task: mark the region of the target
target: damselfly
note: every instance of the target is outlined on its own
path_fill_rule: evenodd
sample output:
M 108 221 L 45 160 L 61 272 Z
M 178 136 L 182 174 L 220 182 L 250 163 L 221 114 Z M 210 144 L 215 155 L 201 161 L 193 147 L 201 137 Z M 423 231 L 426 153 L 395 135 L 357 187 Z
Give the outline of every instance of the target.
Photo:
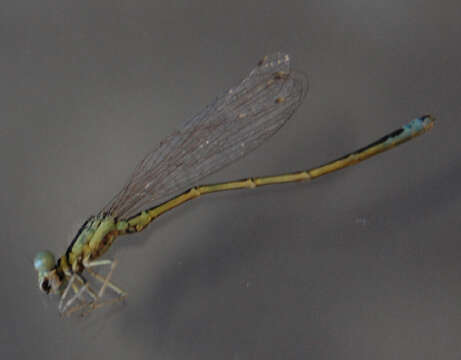
M 42 251 L 35 256 L 34 265 L 38 273 L 39 287 L 43 292 L 60 295 L 59 310 L 62 314 L 68 314 L 77 309 L 91 309 L 104 303 L 103 294 L 108 287 L 117 294 L 116 300 L 122 298 L 127 294 L 110 280 L 116 263 L 112 260 L 100 259 L 118 236 L 142 231 L 155 219 L 166 212 L 188 201 L 210 193 L 239 189 L 248 189 L 266 185 L 306 181 L 357 163 L 409 140 L 432 128 L 435 120 L 428 114 L 416 119 L 365 147 L 320 166 L 307 170 L 272 176 L 256 177 L 208 185 L 196 185 L 199 180 L 249 153 L 278 131 L 294 113 L 304 100 L 307 90 L 307 78 L 302 73 L 291 69 L 289 55 L 282 53 L 277 53 L 263 58 L 241 83 L 225 92 L 202 111 L 190 119 L 164 140 L 139 163 L 123 189 L 99 212 L 83 224 L 64 254 L 56 261 L 51 251 Z M 93 268 L 107 266 L 109 270 L 107 276 L 101 276 Z M 85 276 L 92 277 L 92 283 L 100 283 L 100 288 L 96 291 Z

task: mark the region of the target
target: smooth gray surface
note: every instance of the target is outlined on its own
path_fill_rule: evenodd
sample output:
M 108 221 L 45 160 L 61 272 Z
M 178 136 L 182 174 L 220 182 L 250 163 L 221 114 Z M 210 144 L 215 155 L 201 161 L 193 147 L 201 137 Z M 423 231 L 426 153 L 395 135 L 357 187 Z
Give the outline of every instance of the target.
M 122 359 L 459 359 L 461 352 L 460 163 L 460 24 L 461 6 L 458 1 L 70 1 L 2 1 L 0 8 L 0 130 L 1 298 L 0 358 Z M 119 190 L 137 161 L 178 124 L 210 102 L 217 93 L 239 82 L 263 55 L 279 50 L 291 53 L 294 66 L 310 74 L 310 92 L 304 105 L 281 132 L 249 157 L 210 178 L 206 182 L 309 168 L 366 144 L 419 115 L 432 112 L 439 120 L 432 133 L 361 165 L 308 184 L 298 184 L 210 196 L 187 204 L 155 222 L 145 233 L 121 239 L 108 255 L 119 260 L 114 281 L 130 293 L 126 305 L 95 312 L 87 319 L 59 319 L 55 302 L 44 298 L 38 291 L 31 258 L 43 247 L 62 253 L 84 219 L 99 209 Z

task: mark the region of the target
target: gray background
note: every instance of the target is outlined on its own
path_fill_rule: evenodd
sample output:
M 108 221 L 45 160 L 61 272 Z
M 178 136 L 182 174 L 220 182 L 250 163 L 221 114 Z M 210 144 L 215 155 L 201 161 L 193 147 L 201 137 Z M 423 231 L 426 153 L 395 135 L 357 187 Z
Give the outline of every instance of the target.
M 461 272 L 459 226 L 461 216 L 459 143 L 461 6 L 458 1 L 52 1 L 3 1 L 0 6 L 0 212 L 1 238 L 0 354 L 1 358 L 124 359 L 300 359 L 459 359 L 461 354 Z M 290 52 L 295 67 L 309 73 L 310 91 L 304 105 L 281 132 L 245 159 L 208 178 L 206 182 L 309 168 L 366 144 L 419 115 L 432 112 L 439 120 L 431 133 L 378 158 L 308 184 L 297 184 L 209 196 L 188 204 L 159 219 L 145 233 L 120 239 L 108 255 L 119 260 L 114 280 L 130 294 L 126 304 L 95 312 L 85 319 L 59 319 L 55 303 L 38 293 L 32 258 L 39 249 L 48 248 L 61 254 L 85 218 L 99 209 L 118 191 L 138 160 L 176 126 L 211 101 L 215 95 L 239 82 L 263 55 L 279 50 Z

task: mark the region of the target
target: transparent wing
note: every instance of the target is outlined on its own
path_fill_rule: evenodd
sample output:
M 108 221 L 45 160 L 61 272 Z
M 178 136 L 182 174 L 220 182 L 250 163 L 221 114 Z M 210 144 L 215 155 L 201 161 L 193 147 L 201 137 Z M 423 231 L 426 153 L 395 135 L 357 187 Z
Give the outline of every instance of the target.
M 146 208 L 184 191 L 190 187 L 196 185 L 198 180 L 220 169 L 250 152 L 279 130 L 282 125 L 289 119 L 302 102 L 307 91 L 307 80 L 305 75 L 290 70 L 290 59 L 287 54 L 277 53 L 262 59 L 246 78 L 238 85 L 228 90 L 195 116 L 188 120 L 179 128 L 166 138 L 137 165 L 129 180 L 123 188 L 103 210 L 119 218 L 127 218 Z

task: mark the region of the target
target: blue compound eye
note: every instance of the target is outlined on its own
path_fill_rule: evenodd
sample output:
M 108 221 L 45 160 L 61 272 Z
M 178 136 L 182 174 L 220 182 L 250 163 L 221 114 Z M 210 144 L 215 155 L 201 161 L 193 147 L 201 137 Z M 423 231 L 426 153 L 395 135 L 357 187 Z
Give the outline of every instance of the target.
M 34 259 L 34 266 L 37 271 L 41 273 L 50 271 L 55 265 L 55 258 L 53 253 L 47 250 L 37 253 Z

